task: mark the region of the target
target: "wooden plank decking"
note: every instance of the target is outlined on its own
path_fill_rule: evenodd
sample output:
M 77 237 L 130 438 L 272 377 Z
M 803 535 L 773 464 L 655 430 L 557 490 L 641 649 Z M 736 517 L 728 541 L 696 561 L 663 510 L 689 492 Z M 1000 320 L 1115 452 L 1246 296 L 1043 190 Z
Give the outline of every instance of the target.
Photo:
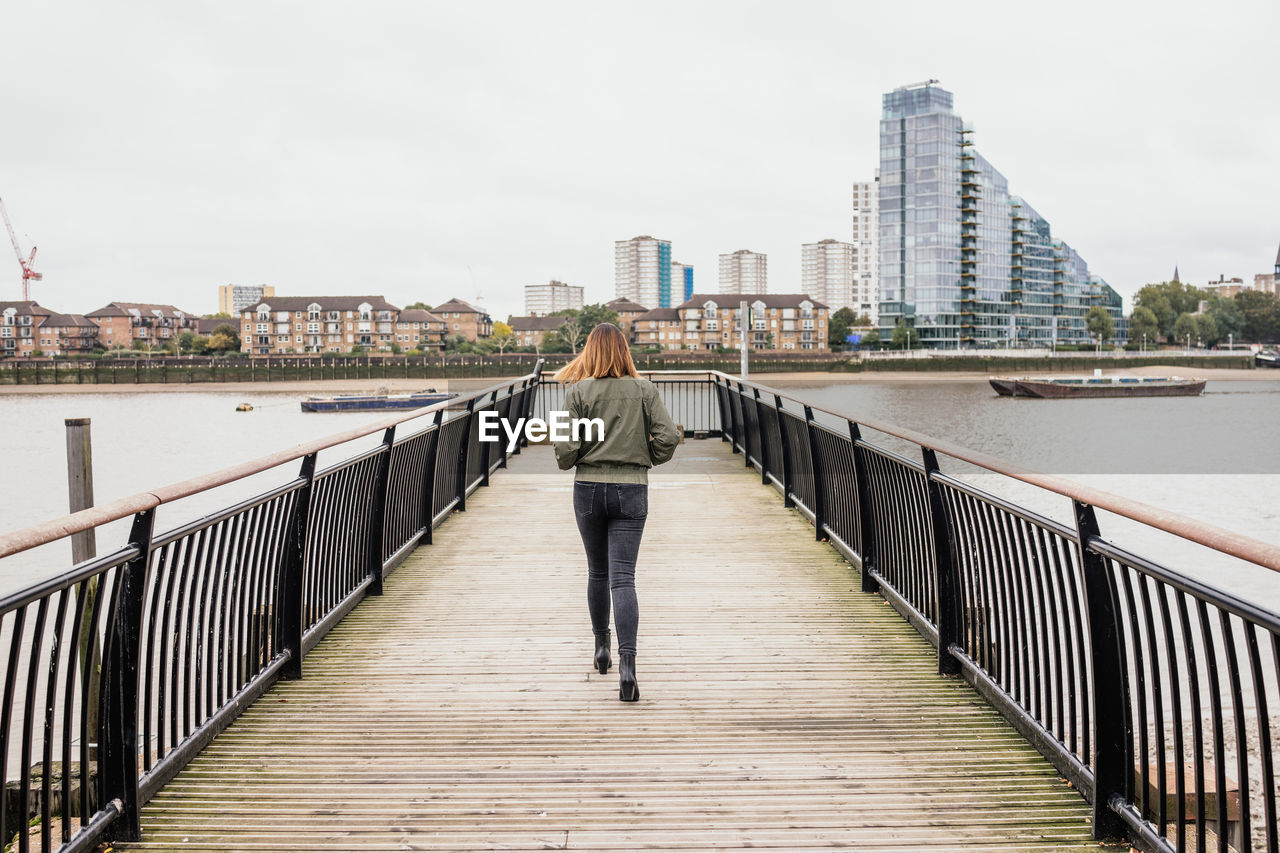
M 936 675 L 932 649 L 877 596 L 859 593 L 856 574 L 719 441 L 683 444 L 675 462 L 652 476 L 650 515 L 638 573 L 641 627 L 637 665 L 643 700 L 633 706 L 617 701 L 616 669 L 601 677 L 590 668 L 591 636 L 586 614 L 584 561 L 570 505 L 568 476 L 555 471 L 546 448 L 525 452 L 436 532 L 436 544 L 420 549 L 388 579 L 385 596 L 366 600 L 306 658 L 304 680 L 280 684 L 249 710 L 143 810 L 144 849 L 225 850 L 590 850 L 856 847 L 861 850 L 1092 850 L 1085 802 L 965 683 Z

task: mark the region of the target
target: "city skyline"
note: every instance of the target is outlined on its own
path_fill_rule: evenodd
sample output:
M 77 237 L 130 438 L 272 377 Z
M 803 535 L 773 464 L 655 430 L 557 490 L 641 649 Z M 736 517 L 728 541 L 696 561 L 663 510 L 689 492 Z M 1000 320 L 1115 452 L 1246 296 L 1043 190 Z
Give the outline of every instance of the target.
M 1237 1 L 1211 9 L 1118 14 L 1109 5 L 1083 4 L 1053 26 L 992 12 L 996 25 L 957 42 L 967 14 L 944 4 L 923 3 L 911 41 L 890 39 L 849 56 L 841 32 L 897 28 L 901 12 L 813 3 L 784 10 L 758 5 L 688 9 L 670 3 L 654 21 L 635 21 L 622 11 L 569 3 L 551 13 L 504 5 L 496 23 L 477 9 L 399 7 L 359 17 L 316 3 L 307 19 L 235 3 L 202 10 L 156 5 L 132 18 L 82 3 L 17 7 L 11 23 L 26 34 L 0 60 L 13 85 L 0 98 L 23 127 L 0 142 L 0 190 L 24 246 L 40 246 L 32 298 L 58 311 L 83 311 L 113 299 L 166 302 L 212 313 L 218 285 L 269 285 L 281 293 L 378 291 L 399 304 L 458 294 L 501 316 L 520 313 L 525 283 L 555 279 L 584 287 L 589 303 L 613 296 L 610 244 L 633 234 L 658 233 L 675 243 L 679 260 L 711 274 L 719 254 L 746 245 L 772 257 L 771 292 L 799 289 L 802 245 L 824 239 L 849 240 L 849 186 L 874 170 L 880 93 L 917 80 L 936 77 L 956 95 L 956 107 L 979 131 L 982 150 L 1127 300 L 1143 283 L 1165 279 L 1175 264 L 1190 283 L 1269 271 L 1279 233 L 1267 203 L 1280 172 L 1269 145 L 1280 127 L 1270 103 L 1269 36 L 1280 22 L 1274 5 Z M 1232 63 L 1172 63 L 1168 44 L 1232 44 Z M 0 265 L 0 297 L 18 299 L 21 273 L 12 255 Z M 635 115 L 680 116 L 681 134 L 660 120 L 633 132 Z M 1058 62 L 1055 54 L 1086 47 L 1090 68 Z M 660 28 L 663 55 L 682 56 L 679 64 L 646 61 Z M 829 23 L 816 33 L 808 24 L 819 11 Z

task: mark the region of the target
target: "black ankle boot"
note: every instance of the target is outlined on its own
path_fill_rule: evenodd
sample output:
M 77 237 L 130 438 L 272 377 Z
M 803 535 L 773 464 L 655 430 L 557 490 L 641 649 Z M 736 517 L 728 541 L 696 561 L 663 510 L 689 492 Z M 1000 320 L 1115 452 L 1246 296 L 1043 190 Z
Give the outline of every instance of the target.
M 631 702 L 638 701 L 640 696 L 635 673 L 635 655 L 630 653 L 620 653 L 619 669 L 620 679 L 620 686 L 619 697 L 621 701 Z
M 610 650 L 611 642 L 611 634 L 608 630 L 604 632 L 595 634 L 595 643 L 594 666 L 600 674 L 607 674 L 611 664 Z

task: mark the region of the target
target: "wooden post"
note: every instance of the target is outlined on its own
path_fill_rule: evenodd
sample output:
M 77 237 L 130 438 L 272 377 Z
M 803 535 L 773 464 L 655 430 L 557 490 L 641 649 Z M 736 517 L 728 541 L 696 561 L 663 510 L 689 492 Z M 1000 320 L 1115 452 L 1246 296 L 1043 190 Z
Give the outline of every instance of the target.
M 71 418 L 64 421 L 66 432 L 69 508 L 72 513 L 94 506 L 90 418 Z M 73 564 L 78 564 L 96 556 L 96 540 L 94 527 L 71 536 Z
M 90 418 L 85 418 L 65 419 L 67 447 L 69 506 L 72 513 L 94 506 Z M 85 604 L 80 626 L 78 655 L 83 672 L 97 672 L 101 671 L 101 647 L 95 644 L 91 657 L 88 646 L 94 629 L 93 620 L 94 603 L 98 594 L 99 577 L 92 577 L 84 585 Z M 96 535 L 94 528 L 71 535 L 73 565 L 77 565 L 96 557 Z M 92 678 L 90 692 L 86 702 L 86 730 L 94 733 L 94 743 L 90 752 L 91 758 L 96 761 L 98 757 L 97 727 L 100 680 Z

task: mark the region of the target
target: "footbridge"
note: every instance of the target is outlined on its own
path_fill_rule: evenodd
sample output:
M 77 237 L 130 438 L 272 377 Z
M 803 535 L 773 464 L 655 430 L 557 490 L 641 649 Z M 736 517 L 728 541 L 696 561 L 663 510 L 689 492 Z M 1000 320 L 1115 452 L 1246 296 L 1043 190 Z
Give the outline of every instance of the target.
M 1188 566 L 1205 555 L 1280 570 L 1279 548 L 888 425 L 848 419 L 761 385 L 713 371 L 652 376 L 686 437 L 673 462 L 652 472 L 649 523 L 639 561 L 641 702 L 618 703 L 616 677 L 593 672 L 583 556 L 572 514 L 569 475 L 556 470 L 550 448 L 479 441 L 481 412 L 516 418 L 556 409 L 564 390 L 535 373 L 235 467 L 0 536 L 0 569 L 88 530 L 127 519 L 128 538 L 114 550 L 0 600 L 0 764 L 5 776 L 0 841 L 19 851 L 140 850 L 627 850 L 790 849 L 1074 851 L 1125 843 L 1147 850 L 1277 850 L 1275 750 L 1280 702 L 1280 616 L 1130 549 L 1135 530 L 1169 537 Z M 244 493 L 220 509 L 163 529 L 157 512 L 239 487 Z

